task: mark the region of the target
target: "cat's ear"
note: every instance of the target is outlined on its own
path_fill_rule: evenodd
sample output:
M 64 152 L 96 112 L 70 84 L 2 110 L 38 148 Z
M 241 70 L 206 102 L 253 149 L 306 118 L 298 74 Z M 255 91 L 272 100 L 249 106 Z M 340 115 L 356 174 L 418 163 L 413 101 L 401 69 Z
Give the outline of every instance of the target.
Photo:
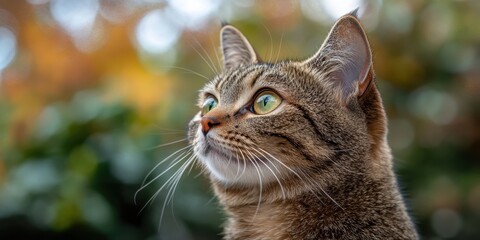
M 229 24 L 222 27 L 220 35 L 221 41 L 221 45 L 223 57 L 223 62 L 224 70 L 227 70 L 239 67 L 241 65 L 256 63 L 258 59 L 257 55 L 251 45 L 241 32 Z
M 340 96 L 345 104 L 353 96 L 359 97 L 363 95 L 373 79 L 372 64 L 372 56 L 369 44 L 365 33 L 359 21 L 356 16 L 356 12 L 344 16 L 338 20 L 332 28 L 327 38 L 317 53 L 311 58 L 306 60 L 307 64 L 323 73 L 327 74 L 326 80 L 332 81 L 332 85 L 336 87 L 339 91 Z

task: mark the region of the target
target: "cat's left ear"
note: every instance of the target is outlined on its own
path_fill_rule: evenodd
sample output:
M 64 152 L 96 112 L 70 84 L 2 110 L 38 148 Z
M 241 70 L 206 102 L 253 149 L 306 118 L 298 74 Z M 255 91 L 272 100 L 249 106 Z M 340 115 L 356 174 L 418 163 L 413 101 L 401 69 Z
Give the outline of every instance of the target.
M 221 39 L 221 47 L 223 56 L 223 60 L 224 70 L 234 69 L 241 65 L 245 65 L 254 63 L 258 62 L 259 59 L 252 46 L 241 32 L 229 24 L 222 27 L 220 35 Z
M 332 85 L 337 88 L 344 103 L 348 102 L 351 97 L 359 97 L 363 95 L 371 82 L 373 78 L 372 69 L 372 56 L 369 44 L 365 32 L 354 12 L 344 16 L 338 20 L 332 28 L 327 38 L 317 53 L 312 57 L 306 60 L 304 63 L 327 74 L 326 81 L 332 81 Z

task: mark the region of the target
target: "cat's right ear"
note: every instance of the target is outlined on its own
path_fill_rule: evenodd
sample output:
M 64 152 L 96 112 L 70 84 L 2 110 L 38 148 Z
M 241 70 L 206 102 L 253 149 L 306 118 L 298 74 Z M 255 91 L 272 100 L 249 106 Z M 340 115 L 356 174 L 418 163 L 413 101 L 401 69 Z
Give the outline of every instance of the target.
M 251 45 L 242 33 L 231 25 L 226 25 L 222 27 L 220 35 L 221 42 L 221 46 L 223 57 L 223 62 L 224 70 L 228 70 L 236 68 L 241 65 L 245 65 L 255 63 L 258 61 L 257 55 Z
M 366 91 L 373 80 L 372 60 L 372 56 L 369 44 L 365 33 L 356 15 L 356 10 L 352 13 L 344 16 L 338 20 L 332 28 L 327 38 L 317 53 L 312 57 L 304 62 L 306 64 L 316 69 L 320 72 L 326 74 L 326 81 L 329 81 L 337 91 L 341 101 L 345 104 L 352 97 L 361 97 Z

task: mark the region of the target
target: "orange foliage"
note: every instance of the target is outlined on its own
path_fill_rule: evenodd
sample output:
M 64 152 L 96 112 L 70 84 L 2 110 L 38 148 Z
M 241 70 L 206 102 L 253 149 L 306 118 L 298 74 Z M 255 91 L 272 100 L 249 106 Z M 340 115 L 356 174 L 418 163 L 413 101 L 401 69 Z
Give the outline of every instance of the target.
M 77 91 L 97 86 L 108 80 L 114 80 L 106 84 L 113 84 L 107 90 L 109 95 L 113 95 L 121 100 L 131 104 L 140 111 L 147 111 L 159 103 L 170 87 L 169 79 L 164 76 L 157 77 L 147 71 L 139 60 L 130 39 L 131 28 L 137 19 L 126 19 L 122 26 L 103 24 L 104 37 L 102 46 L 91 53 L 83 53 L 76 49 L 71 38 L 57 25 L 48 25 L 44 22 L 37 21 L 34 9 L 29 5 L 19 4 L 20 6 L 14 4 L 18 9 L 10 9 L 7 4 L 7 10 L 20 19 L 17 26 L 18 48 L 17 58 L 21 58 L 18 64 L 14 64 L 4 72 L 0 92 L 3 99 L 16 107 L 13 111 L 9 121 L 10 128 L 9 138 L 15 143 L 23 143 L 28 137 L 36 122 L 31 120 L 36 118 L 47 104 L 60 100 L 69 100 Z

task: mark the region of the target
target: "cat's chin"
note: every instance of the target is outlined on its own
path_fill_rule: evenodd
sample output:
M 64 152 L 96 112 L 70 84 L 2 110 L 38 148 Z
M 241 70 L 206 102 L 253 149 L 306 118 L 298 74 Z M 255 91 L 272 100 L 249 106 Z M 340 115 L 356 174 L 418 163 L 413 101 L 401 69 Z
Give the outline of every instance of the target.
M 229 154 L 211 147 L 207 151 L 201 154 L 197 154 L 202 163 L 204 163 L 214 179 L 227 185 L 239 185 L 248 186 L 253 185 L 258 186 L 258 184 L 265 184 L 275 180 L 275 177 L 272 172 L 273 170 L 278 178 L 280 174 L 276 170 L 277 166 L 273 166 L 273 164 L 262 159 L 258 159 L 254 164 L 251 159 L 247 159 L 245 155 L 242 159 L 240 155 L 235 156 L 235 154 Z
M 243 185 L 249 185 L 258 184 L 264 181 L 264 176 L 260 175 L 261 179 L 259 179 L 259 174 L 257 174 L 257 171 L 253 164 L 247 160 L 238 159 L 234 156 L 230 156 L 220 151 L 214 149 L 210 149 L 208 153 L 200 155 L 200 160 L 206 165 L 212 176 L 217 180 L 223 183 L 230 185 L 240 184 Z

